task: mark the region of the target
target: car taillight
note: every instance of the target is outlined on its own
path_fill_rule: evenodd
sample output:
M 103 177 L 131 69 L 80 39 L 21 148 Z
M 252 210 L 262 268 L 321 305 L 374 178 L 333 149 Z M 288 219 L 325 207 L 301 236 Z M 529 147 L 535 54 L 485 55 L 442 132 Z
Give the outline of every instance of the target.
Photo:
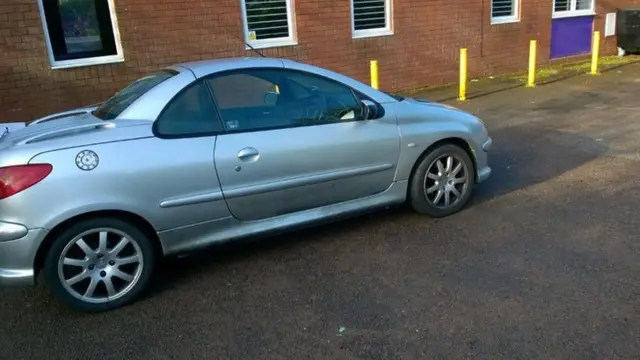
M 4 199 L 23 191 L 41 181 L 51 173 L 53 167 L 49 164 L 29 164 L 27 165 L 23 165 L 4 167 L 0 167 L 0 200 Z

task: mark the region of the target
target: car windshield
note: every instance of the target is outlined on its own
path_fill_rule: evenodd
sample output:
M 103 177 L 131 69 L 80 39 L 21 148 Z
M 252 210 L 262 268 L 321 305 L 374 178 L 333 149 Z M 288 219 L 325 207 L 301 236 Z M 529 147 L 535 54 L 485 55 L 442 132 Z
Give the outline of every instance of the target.
M 117 117 L 136 100 L 153 88 L 162 82 L 176 74 L 176 71 L 167 70 L 163 70 L 158 72 L 148 75 L 133 82 L 96 108 L 93 113 L 93 115 L 102 120 L 111 120 Z

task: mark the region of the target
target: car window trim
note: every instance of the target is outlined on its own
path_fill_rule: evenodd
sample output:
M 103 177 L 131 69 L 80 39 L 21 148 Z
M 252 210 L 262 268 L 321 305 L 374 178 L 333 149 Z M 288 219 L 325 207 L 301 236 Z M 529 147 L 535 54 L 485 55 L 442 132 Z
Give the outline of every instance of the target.
M 202 80 L 205 78 L 199 78 L 185 86 L 168 101 L 154 121 L 152 127 L 152 132 L 155 137 L 162 139 L 174 139 L 193 138 L 217 136 L 224 133 L 224 127 L 220 112 L 214 99 L 213 94 L 207 83 Z M 167 110 L 179 97 L 182 94 L 186 91 L 200 84 L 204 85 L 208 95 L 208 99 L 210 100 L 217 118 L 216 120 L 222 131 L 205 132 L 201 132 L 189 134 L 178 134 L 174 135 L 168 134 L 163 134 L 158 131 L 158 122 Z
M 230 130 L 226 128 L 220 109 L 215 98 L 215 93 L 211 87 L 209 80 L 219 77 L 232 75 L 237 73 L 242 74 L 248 71 L 273 70 L 285 72 L 294 72 L 328 81 L 341 86 L 349 90 L 357 103 L 361 104 L 362 96 L 376 104 L 378 108 L 382 108 L 380 104 L 352 87 L 340 81 L 318 74 L 302 70 L 283 67 L 270 66 L 268 67 L 251 67 L 226 70 L 207 75 L 201 78 L 206 84 L 209 89 L 219 115 L 219 119 L 222 124 L 222 132 L 225 134 L 232 134 L 256 132 L 268 131 L 295 128 L 330 125 L 333 125 L 337 123 L 327 123 L 312 125 L 293 125 L 266 127 L 258 129 L 240 130 Z M 355 119 L 353 120 L 346 120 L 342 122 L 368 121 L 376 119 Z M 269 81 L 261 77 L 256 77 L 264 80 Z M 300 87 L 302 85 L 296 82 Z

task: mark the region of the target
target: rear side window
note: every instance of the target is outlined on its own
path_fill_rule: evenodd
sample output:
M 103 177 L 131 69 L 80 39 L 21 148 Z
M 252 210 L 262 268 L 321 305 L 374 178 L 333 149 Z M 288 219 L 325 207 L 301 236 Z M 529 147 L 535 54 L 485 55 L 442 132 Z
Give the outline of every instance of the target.
M 157 120 L 155 126 L 156 131 L 159 135 L 167 137 L 204 136 L 220 132 L 222 130 L 222 126 L 218 116 L 212 99 L 208 89 L 202 81 L 198 81 L 185 89 L 178 94 L 170 101 Z
M 93 115 L 102 120 L 112 120 L 117 117 L 135 101 L 147 92 L 162 82 L 175 75 L 176 71 L 166 70 L 162 70 L 139 79 L 133 82 L 110 98 L 96 109 L 93 113 Z

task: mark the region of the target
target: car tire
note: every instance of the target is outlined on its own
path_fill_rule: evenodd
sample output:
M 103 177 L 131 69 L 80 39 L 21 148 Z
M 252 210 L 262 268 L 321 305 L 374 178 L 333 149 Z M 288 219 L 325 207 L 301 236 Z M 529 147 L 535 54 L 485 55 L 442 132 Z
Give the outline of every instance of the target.
M 471 196 L 475 180 L 475 166 L 467 152 L 459 146 L 452 144 L 445 144 L 439 146 L 427 153 L 419 159 L 411 178 L 408 199 L 411 206 L 418 213 L 438 218 L 448 216 L 458 212 L 467 204 Z M 448 159 L 452 159 L 452 163 L 448 169 Z M 449 204 L 445 204 L 448 198 Z M 460 163 L 461 169 L 457 168 Z M 440 161 L 440 168 L 437 166 Z M 443 193 L 437 198 L 440 192 Z
M 115 309 L 131 303 L 137 299 L 149 284 L 155 266 L 157 254 L 151 239 L 137 227 L 126 221 L 115 218 L 90 218 L 71 225 L 56 236 L 46 256 L 43 270 L 46 281 L 54 296 L 67 306 L 77 310 L 95 312 Z

